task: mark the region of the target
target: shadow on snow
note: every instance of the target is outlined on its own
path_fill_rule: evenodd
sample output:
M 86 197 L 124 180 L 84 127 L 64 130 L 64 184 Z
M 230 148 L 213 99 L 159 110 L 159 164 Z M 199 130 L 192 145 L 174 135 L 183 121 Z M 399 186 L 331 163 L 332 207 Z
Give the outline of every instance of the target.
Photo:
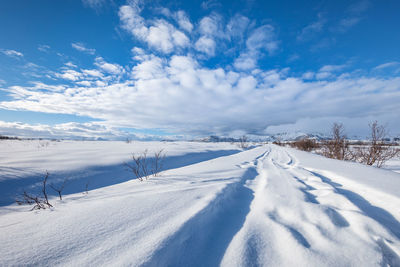
M 235 235 L 241 228 L 250 209 L 250 204 L 254 197 L 253 191 L 245 186 L 246 181 L 254 179 L 258 173 L 254 167 L 249 167 L 239 182 L 227 185 L 206 207 L 189 220 L 175 233 L 164 241 L 160 248 L 156 250 L 149 260 L 143 266 L 219 266 L 225 252 L 228 246 Z
M 62 194 L 65 195 L 82 192 L 86 191 L 86 185 L 91 190 L 116 184 L 125 182 L 137 178 L 121 162 L 120 164 L 105 166 L 95 166 L 84 169 L 67 172 L 51 172 L 48 181 L 48 185 L 53 184 L 56 186 L 62 184 L 66 178 L 67 182 Z M 39 194 L 41 189 L 41 183 L 45 174 L 45 169 L 42 173 L 14 168 L 9 168 L 0 166 L 0 206 L 6 206 L 15 203 L 15 198 L 25 190 L 29 193 L 34 194 Z M 182 155 L 165 157 L 162 171 L 181 167 L 225 156 L 232 155 L 242 151 L 238 150 L 220 150 L 216 151 L 210 151 L 190 153 Z M 52 196 L 57 196 L 57 193 L 48 186 L 48 194 Z M 150 162 L 153 159 L 149 157 Z M 126 162 L 129 162 L 129 157 Z

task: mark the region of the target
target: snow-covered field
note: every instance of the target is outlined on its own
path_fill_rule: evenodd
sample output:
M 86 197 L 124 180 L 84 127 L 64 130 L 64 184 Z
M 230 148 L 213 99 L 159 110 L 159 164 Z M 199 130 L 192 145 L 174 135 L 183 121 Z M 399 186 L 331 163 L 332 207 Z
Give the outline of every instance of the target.
M 0 266 L 53 266 L 57 265 L 74 266 L 219 266 L 400 266 L 400 174 L 393 171 L 328 159 L 313 154 L 271 145 L 262 145 L 243 151 L 228 143 L 164 142 L 95 142 L 1 141 L 0 149 Z M 53 194 L 50 200 L 55 208 L 31 212 L 29 206 L 18 206 L 13 202 L 16 195 L 25 190 L 33 192 L 38 189 L 46 170 L 50 172 L 49 183 L 59 183 L 69 178 L 62 202 Z M 122 164 L 128 161 L 132 152 L 139 153 L 149 148 L 149 154 L 160 149 L 166 152 L 164 171 L 159 176 L 140 183 Z M 399 167 L 393 163 L 390 168 L 394 170 Z M 84 194 L 86 183 L 90 191 Z

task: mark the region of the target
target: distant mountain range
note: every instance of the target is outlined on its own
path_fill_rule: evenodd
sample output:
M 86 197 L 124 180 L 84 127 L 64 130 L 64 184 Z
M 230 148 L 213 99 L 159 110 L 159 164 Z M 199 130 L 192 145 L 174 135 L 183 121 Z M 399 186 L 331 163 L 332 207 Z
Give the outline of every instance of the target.
M 293 141 L 305 138 L 320 140 L 325 140 L 330 138 L 326 135 L 320 134 L 308 134 L 300 132 L 296 132 L 294 133 L 280 133 L 272 135 L 267 135 L 263 136 L 257 135 L 246 135 L 248 141 L 257 142 L 263 142 L 284 141 Z M 192 141 L 209 142 L 239 142 L 241 138 L 227 137 L 213 135 L 207 137 L 194 140 Z
M 299 140 L 305 138 L 312 139 L 320 141 L 331 139 L 330 135 L 328 135 L 321 133 L 315 133 L 293 132 L 282 132 L 284 133 L 279 133 L 267 135 L 246 135 L 248 141 L 255 142 L 263 142 L 286 141 L 294 141 Z M 213 135 L 203 138 L 199 138 L 192 141 L 209 142 L 239 142 L 240 137 L 228 137 Z M 368 138 L 357 136 L 348 136 L 347 138 L 350 140 L 367 140 Z M 399 141 L 400 139 L 398 136 L 393 138 L 387 138 L 386 141 Z

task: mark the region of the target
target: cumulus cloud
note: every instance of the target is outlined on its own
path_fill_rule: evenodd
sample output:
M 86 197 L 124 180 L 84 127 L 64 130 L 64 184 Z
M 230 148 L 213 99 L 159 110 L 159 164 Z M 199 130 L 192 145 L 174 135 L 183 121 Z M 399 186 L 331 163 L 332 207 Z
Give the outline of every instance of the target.
M 5 135 L 12 136 L 16 136 L 24 138 L 30 137 L 43 138 L 73 139 L 83 139 L 94 140 L 98 139 L 119 140 L 123 140 L 127 137 L 138 137 L 133 135 L 96 122 L 84 123 L 80 123 L 72 122 L 53 125 L 41 124 L 30 124 L 18 122 L 8 122 L 0 121 L 0 132 Z
M 199 31 L 201 34 L 211 36 L 215 36 L 221 33 L 222 31 L 218 30 L 221 28 L 220 25 L 220 17 L 215 14 L 212 15 L 208 16 L 207 16 L 201 19 L 199 25 Z
M 94 69 L 83 69 L 82 72 L 84 75 L 91 77 L 100 78 L 104 77 L 103 73 L 98 70 Z
M 232 38 L 237 39 L 243 39 L 243 36 L 247 30 L 250 24 L 250 19 L 240 14 L 237 14 L 231 18 L 226 26 L 228 35 Z
M 175 18 L 177 22 L 180 27 L 181 28 L 188 32 L 191 32 L 193 29 L 193 25 L 190 21 L 190 20 L 184 11 L 181 10 L 175 13 Z
M 163 19 L 159 19 L 151 21 L 146 21 L 140 14 L 142 10 L 142 2 L 138 1 L 131 1 L 130 5 L 124 5 L 119 10 L 119 15 L 122 27 L 134 37 L 147 43 L 151 47 L 159 51 L 167 54 L 172 52 L 175 47 L 185 47 L 189 45 L 189 38 L 182 32 L 178 30 L 175 26 Z M 184 15 L 181 15 L 181 23 L 185 28 L 189 27 L 188 21 L 184 22 Z
M 360 117 L 342 117 L 338 116 L 320 117 L 312 117 L 301 118 L 292 123 L 270 126 L 265 129 L 265 134 L 269 135 L 287 133 L 309 133 L 329 135 L 331 134 L 331 127 L 334 122 L 344 123 L 346 135 L 350 138 L 367 138 L 369 134 L 369 123 L 376 120 L 385 125 L 393 131 L 388 134 L 395 137 L 400 133 L 400 126 L 396 122 L 396 115 L 387 114 L 387 115 L 370 116 Z
M 314 72 L 310 71 L 306 72 L 302 74 L 302 79 L 305 80 L 310 80 L 314 78 L 315 74 Z
M 326 65 L 320 68 L 318 72 L 315 74 L 315 78 L 319 80 L 322 80 L 334 77 L 335 75 L 335 74 L 344 69 L 347 67 L 347 64 L 344 64 L 340 65 Z
M 239 57 L 235 59 L 234 63 L 234 67 L 239 70 L 251 70 L 257 67 L 257 60 L 256 58 L 257 56 L 251 53 L 242 53 Z
M 82 76 L 82 73 L 79 72 L 74 70 L 68 69 L 69 70 L 65 70 L 61 73 L 55 73 L 55 76 L 59 78 L 65 79 L 66 80 L 75 81 L 79 80 Z
M 215 54 L 216 44 L 214 40 L 205 36 L 203 36 L 199 38 L 195 44 L 195 46 L 196 50 L 204 53 L 210 56 L 214 56 Z
M 238 58 L 236 58 L 233 65 L 236 69 L 241 70 L 251 70 L 256 68 L 258 59 L 265 54 L 262 52 L 266 51 L 270 55 L 274 54 L 278 50 L 279 42 L 276 37 L 273 26 L 267 24 L 259 27 L 250 32 L 249 36 L 246 41 L 246 50 L 241 52 Z
M 250 35 L 246 42 L 246 44 L 247 48 L 251 51 L 261 50 L 262 49 L 266 50 L 269 54 L 273 54 L 278 48 L 278 42 L 275 36 L 274 27 L 270 25 L 264 25 L 255 29 Z
M 103 71 L 110 74 L 119 75 L 124 73 L 124 68 L 118 64 L 109 63 L 105 61 L 102 57 L 96 57 L 95 61 L 95 65 L 101 69 Z M 99 73 L 98 72 L 96 73 L 98 77 L 99 75 Z M 92 70 L 92 74 L 94 73 Z M 92 76 L 96 76 L 96 75 L 92 75 Z
M 249 73 L 218 68 L 205 68 L 191 56 L 173 56 L 168 59 L 149 54 L 145 60 L 139 62 L 132 68 L 131 78 L 122 81 L 116 80 L 105 82 L 101 80 L 77 84 L 73 87 L 64 86 L 47 90 L 38 90 L 38 85 L 6 88 L 13 99 L 0 102 L 0 108 L 81 115 L 104 120 L 104 124 L 113 127 L 158 128 L 180 133 L 195 134 L 225 134 L 237 130 L 245 130 L 249 132 L 262 134 L 268 126 L 294 123 L 302 118 L 339 117 L 372 117 L 400 111 L 400 78 L 372 78 L 349 75 L 317 80 L 305 80 L 291 76 L 289 70 L 281 69 L 266 71 L 260 70 Z M 340 67 L 331 65 L 322 67 L 321 71 L 337 71 Z
M 156 128 L 178 133 L 199 135 L 239 133 L 265 134 L 266 130 L 277 130 L 279 125 L 301 128 L 297 125 L 319 126 L 305 121 L 304 117 L 313 122 L 335 118 L 392 118 L 383 114 L 400 112 L 400 77 L 383 78 L 365 77 L 346 71 L 348 64 L 338 65 L 328 65 L 303 73 L 291 73 L 289 68 L 259 69 L 258 63 L 263 57 L 275 55 L 280 49 L 280 42 L 274 27 L 269 24 L 259 24 L 240 14 L 236 14 L 225 23 L 221 16 L 214 12 L 192 23 L 183 11 L 173 12 L 165 8 L 157 10 L 162 18 L 152 17 L 146 20 L 142 15 L 145 6 L 143 1 L 132 0 L 119 8 L 118 14 L 122 28 L 135 40 L 130 64 L 123 66 L 99 56 L 95 57 L 92 66 L 81 67 L 69 61 L 57 72 L 51 72 L 52 78 L 57 78 L 49 84 L 34 82 L 26 86 L 10 86 L 4 89 L 10 97 L 0 103 L 0 109 L 21 110 L 79 115 L 102 120 L 101 124 L 86 125 L 89 135 L 98 136 L 97 131 L 109 132 L 119 127 L 147 129 Z M 321 20 L 308 25 L 302 30 L 300 39 L 323 29 L 325 23 Z M 228 63 L 211 65 L 204 62 L 210 58 L 224 53 L 231 55 Z M 95 54 L 95 50 L 74 42 L 77 51 Z M 378 70 L 395 66 L 393 61 L 374 67 Z M 59 128 L 65 131 L 74 127 L 81 130 L 81 126 L 65 125 Z
M 75 49 L 81 52 L 88 53 L 86 54 L 94 55 L 96 51 L 95 49 L 87 48 L 84 44 L 80 43 L 71 43 L 71 46 Z

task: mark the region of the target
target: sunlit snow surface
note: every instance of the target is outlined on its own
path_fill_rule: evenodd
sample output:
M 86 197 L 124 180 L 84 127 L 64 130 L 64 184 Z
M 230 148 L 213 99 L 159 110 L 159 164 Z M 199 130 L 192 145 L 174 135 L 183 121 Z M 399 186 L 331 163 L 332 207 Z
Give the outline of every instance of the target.
M 400 168 L 393 160 L 387 170 L 328 159 L 312 154 L 271 145 L 260 145 L 244 151 L 229 143 L 161 142 L 102 142 L 0 141 L 0 266 L 53 266 L 57 265 L 74 266 L 259 266 L 400 266 L 400 174 L 393 171 Z M 54 204 L 54 209 L 31 211 L 29 206 L 18 206 L 12 201 L 22 191 L 37 192 L 46 170 L 50 172 L 49 183 L 56 184 L 68 179 L 63 200 L 59 201 L 53 191 L 50 202 Z M 132 153 L 140 153 L 146 149 L 150 157 L 153 152 L 163 148 L 166 153 L 164 170 L 159 176 L 140 182 L 124 166 L 124 162 L 129 162 Z M 88 183 L 88 195 L 83 191 Z

